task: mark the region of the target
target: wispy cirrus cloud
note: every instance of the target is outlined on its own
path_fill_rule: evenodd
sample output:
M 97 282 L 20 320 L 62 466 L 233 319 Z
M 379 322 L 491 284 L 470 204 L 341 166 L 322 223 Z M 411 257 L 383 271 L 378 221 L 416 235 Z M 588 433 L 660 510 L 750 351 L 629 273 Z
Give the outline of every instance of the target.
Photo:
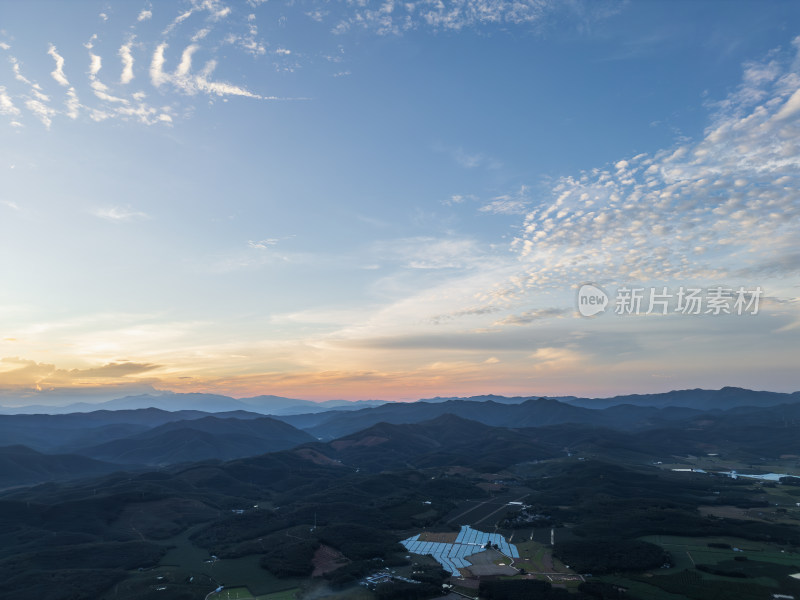
M 9 59 L 14 75 L 15 80 L 23 84 L 27 87 L 27 93 L 23 93 L 22 97 L 25 107 L 38 118 L 45 127 L 49 128 L 52 122 L 53 117 L 57 111 L 50 106 L 50 97 L 44 93 L 40 84 L 30 80 L 23 74 L 20 62 L 16 57 L 12 56 Z
M 178 13 L 170 22 L 166 30 L 155 33 L 151 24 L 153 19 L 152 7 L 148 5 L 139 12 L 131 25 L 120 34 L 123 39 L 115 45 L 106 29 L 112 26 L 107 13 L 100 23 L 105 35 L 93 34 L 84 45 L 88 51 L 88 64 L 75 65 L 74 52 L 60 52 L 52 42 L 47 47 L 47 53 L 56 64 L 47 74 L 62 89 L 50 91 L 23 72 L 23 65 L 17 57 L 10 56 L 9 61 L 15 81 L 23 84 L 16 89 L 6 85 L 0 100 L 0 115 L 12 116 L 18 125 L 30 113 L 49 128 L 60 115 L 77 120 L 82 114 L 97 122 L 115 118 L 136 121 L 147 125 L 171 123 L 178 114 L 191 112 L 186 99 L 193 96 L 204 95 L 219 98 L 235 96 L 260 100 L 277 98 L 254 92 L 243 85 L 213 77 L 218 65 L 220 47 L 231 43 L 242 51 L 253 56 L 267 55 L 266 45 L 260 38 L 254 15 L 236 15 L 229 4 L 215 0 L 192 0 L 188 8 Z M 186 40 L 175 69 L 166 69 L 168 46 L 181 38 Z M 170 92 L 178 92 L 159 104 L 153 103 L 145 84 L 147 80 L 158 95 L 164 97 Z M 71 62 L 73 79 L 78 73 L 87 75 L 82 81 L 70 80 L 66 74 Z M 192 69 L 192 58 L 203 54 L 203 63 Z M 214 30 L 222 30 L 214 41 L 206 39 Z M 11 46 L 4 41 L 0 49 L 10 52 Z M 101 76 L 110 68 L 113 76 Z M 80 94 L 84 100 L 78 99 L 83 86 L 89 91 Z M 107 44 L 115 48 L 111 57 Z M 137 81 L 141 81 L 137 89 L 130 86 Z M 192 32 L 186 31 L 186 26 L 193 26 Z M 136 80 L 139 74 L 146 74 L 141 80 Z
M 544 0 L 519 0 L 515 2 L 504 2 L 489 0 L 426 0 L 410 3 L 401 3 L 388 0 L 365 0 L 351 5 L 346 15 L 338 20 L 333 28 L 334 33 L 341 34 L 355 28 L 368 30 L 380 35 L 400 35 L 410 30 L 427 29 L 434 31 L 456 31 L 479 26 L 526 25 L 530 26 L 539 23 L 560 10 L 572 8 L 567 3 Z M 312 18 L 321 19 L 327 14 L 323 5 L 310 12 Z
M 70 48 L 64 46 L 59 53 L 51 42 L 48 52 L 56 62 L 56 69 L 49 72 L 53 80 L 64 89 L 48 94 L 42 86 L 31 82 L 27 91 L 7 90 L 8 97 L 48 127 L 61 115 L 74 120 L 84 115 L 96 122 L 114 119 L 133 121 L 148 125 L 169 124 L 181 115 L 190 115 L 193 110 L 192 97 L 228 98 L 237 97 L 255 100 L 301 100 L 306 98 L 270 95 L 241 82 L 223 79 L 218 74 L 228 45 L 256 60 L 269 59 L 277 72 L 294 72 L 308 60 L 308 55 L 280 43 L 271 46 L 260 32 L 258 22 L 272 7 L 263 2 L 251 2 L 245 12 L 233 4 L 220 0 L 189 0 L 171 16 L 161 15 L 171 7 L 159 5 L 156 17 L 167 16 L 162 22 L 155 18 L 152 4 L 148 2 L 131 17 L 131 22 L 121 31 L 111 31 L 120 25 L 112 8 L 100 14 L 99 28 L 84 45 L 91 51 L 89 70 L 84 63 L 76 65 Z M 522 0 L 512 3 L 489 0 L 424 0 L 420 3 L 399 3 L 366 1 L 335 6 L 312 6 L 303 11 L 309 19 L 330 22 L 332 32 L 342 33 L 352 28 L 363 29 L 375 34 L 398 33 L 411 29 L 445 30 L 454 31 L 474 27 L 535 24 L 564 9 L 562 3 L 551 0 Z M 490 157 L 457 149 L 453 159 L 466 168 L 496 168 L 500 164 Z M 321 57 L 332 62 L 341 62 L 344 49 L 338 42 L 338 53 L 322 52 Z M 578 21 L 593 10 L 566 8 Z M 329 74 L 334 77 L 349 75 L 352 71 L 338 68 Z M 99 79 L 98 64 L 114 74 Z M 168 48 L 181 48 L 179 57 L 169 57 Z M 287 25 L 286 15 L 276 18 L 281 29 Z M 24 113 L 15 116 L 14 123 L 22 124 Z M 2 41 L 1 49 L 10 50 L 10 45 Z M 112 58 L 120 61 L 111 68 Z M 139 89 L 129 89 L 135 81 Z M 145 85 L 147 74 L 151 88 Z
M 150 219 L 151 218 L 147 213 L 133 209 L 129 207 L 108 206 L 97 208 L 91 211 L 93 215 L 104 220 L 117 223 L 131 222 Z
M 70 85 L 68 80 L 65 75 L 63 69 L 65 60 L 57 51 L 55 46 L 51 44 L 48 49 L 48 54 L 56 61 L 56 69 L 50 73 L 53 79 L 61 85 L 67 87 Z
M 133 36 L 128 42 L 124 44 L 119 48 L 118 55 L 122 62 L 122 72 L 120 76 L 120 83 L 127 84 L 131 82 L 134 78 L 133 65 L 134 67 L 134 60 L 132 50 L 134 40 Z
M 479 211 L 494 214 L 514 215 L 525 214 L 530 204 L 527 186 L 521 186 L 518 191 L 511 194 L 506 194 L 495 197 L 488 203 L 482 206 Z
M 532 323 L 546 319 L 559 318 L 574 315 L 574 309 L 556 308 L 545 308 L 543 309 L 535 309 L 516 314 L 509 315 L 495 322 L 494 326 L 515 325 L 528 325 Z
M 456 269 L 473 268 L 480 262 L 487 259 L 487 254 L 474 239 L 463 237 L 445 237 L 441 238 L 420 236 L 412 238 L 406 238 L 376 242 L 373 246 L 372 254 L 378 258 L 394 262 L 401 265 L 405 268 L 426 270 L 443 269 Z
M 256 241 L 248 241 L 247 245 L 251 248 L 256 249 L 263 250 L 275 246 L 280 240 L 273 238 L 269 238 L 271 239 L 267 239 Z
M 6 89 L 4 86 L 0 86 L 0 114 L 7 115 L 15 116 L 19 116 L 21 113 L 20 109 L 15 106 L 11 98 L 6 91 Z
M 481 316 L 498 312 L 501 308 L 494 306 L 476 306 L 472 307 L 461 309 L 446 313 L 435 315 L 430 319 L 432 323 L 437 324 L 465 317 Z
M 182 52 L 179 64 L 173 72 L 169 73 L 164 70 L 166 62 L 165 54 L 168 44 L 163 42 L 156 48 L 151 61 L 149 74 L 152 83 L 156 88 L 168 84 L 188 95 L 194 95 L 200 92 L 218 96 L 240 96 L 258 99 L 266 99 L 263 97 L 250 91 L 243 87 L 220 81 L 213 81 L 209 79 L 217 65 L 217 61 L 213 59 L 206 62 L 202 69 L 198 72 L 192 72 L 193 55 L 201 48 L 198 44 L 191 44 L 185 47 Z

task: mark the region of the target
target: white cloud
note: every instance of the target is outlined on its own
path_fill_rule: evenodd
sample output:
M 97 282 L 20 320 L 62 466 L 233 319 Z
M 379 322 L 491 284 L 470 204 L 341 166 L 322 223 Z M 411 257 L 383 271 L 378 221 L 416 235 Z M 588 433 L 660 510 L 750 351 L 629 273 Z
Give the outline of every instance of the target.
M 97 208 L 91 211 L 93 215 L 108 221 L 120 223 L 149 219 L 149 215 L 143 212 L 132 209 L 129 207 L 110 206 Z
M 76 92 L 74 88 L 70 86 L 70 88 L 67 92 L 66 111 L 66 115 L 71 119 L 77 119 L 80 113 L 81 105 Z
M 70 84 L 64 73 L 63 69 L 65 60 L 61 55 L 59 55 L 54 45 L 50 44 L 48 50 L 48 54 L 55 60 L 56 64 L 55 70 L 51 72 L 51 75 L 56 82 L 63 86 L 68 87 Z
M 501 162 L 481 152 L 470 152 L 461 147 L 452 147 L 440 144 L 435 144 L 433 150 L 447 154 L 460 166 L 466 169 L 475 169 L 480 168 L 497 169 L 502 166 Z
M 0 86 L 0 114 L 8 115 L 19 116 L 21 112 L 14 104 L 11 98 L 7 93 L 5 87 Z
M 140 22 L 151 19 L 152 17 L 152 11 L 147 9 L 143 9 L 139 14 L 136 21 Z
M 41 86 L 37 83 L 31 81 L 22 74 L 19 61 L 14 57 L 10 57 L 10 61 L 12 65 L 12 69 L 16 80 L 28 86 L 33 97 L 40 103 L 45 103 L 50 101 L 49 97 L 43 93 Z
M 278 244 L 279 239 L 275 238 L 269 238 L 264 240 L 254 241 L 248 241 L 247 244 L 250 248 L 257 249 L 266 249 L 274 246 Z
M 157 88 L 167 82 L 169 78 L 166 74 L 163 69 L 165 62 L 164 52 L 168 46 L 166 43 L 160 43 L 157 47 L 153 55 L 149 72 L 152 84 Z
M 507 194 L 495 197 L 492 201 L 486 204 L 479 209 L 482 212 L 486 212 L 494 214 L 503 214 L 508 215 L 525 214 L 530 201 L 528 198 L 528 188 L 522 185 L 519 190 L 512 194 Z
M 471 169 L 479 166 L 486 160 L 483 154 L 467 154 L 461 147 L 454 152 L 454 158 L 459 165 L 465 168 Z
M 132 53 L 133 38 L 119 48 L 118 54 L 122 62 L 122 71 L 120 81 L 123 84 L 128 84 L 133 80 L 134 76 L 133 69 L 134 61 Z
M 90 86 L 93 90 L 96 97 L 106 102 L 126 104 L 129 102 L 126 99 L 108 94 L 108 86 L 100 81 L 97 76 L 102 67 L 102 58 L 90 52 L 90 73 L 89 71 Z
M 573 309 L 555 308 L 545 308 L 543 309 L 535 309 L 527 311 L 520 314 L 509 315 L 501 319 L 493 324 L 497 326 L 510 325 L 528 325 L 535 322 L 547 319 L 558 318 L 562 318 L 574 314 Z
M 466 196 L 461 194 L 454 194 L 441 202 L 446 206 L 452 206 L 464 203 L 467 199 L 474 200 L 476 197 L 469 195 Z
M 224 96 L 233 95 L 261 99 L 266 99 L 246 89 L 226 82 L 210 81 L 208 78 L 216 67 L 216 60 L 208 61 L 201 72 L 194 75 L 191 72 L 193 54 L 200 48 L 197 44 L 192 44 L 186 47 L 182 54 L 180 63 L 175 72 L 171 74 L 164 71 L 165 60 L 164 53 L 167 47 L 167 43 L 162 43 L 156 49 L 151 62 L 150 73 L 151 80 L 154 86 L 158 87 L 166 83 L 170 83 L 178 89 L 189 95 L 193 95 L 200 91 L 211 95 Z
M 224 7 L 213 13 L 212 17 L 215 21 L 223 18 L 231 14 L 231 7 Z
M 191 39 L 192 42 L 197 42 L 205 38 L 211 32 L 211 28 L 204 28 L 197 31 Z
M 334 25 L 333 32 L 339 34 L 344 33 L 355 27 L 372 31 L 380 35 L 392 34 L 399 35 L 406 31 L 425 28 L 437 31 L 446 30 L 455 31 L 477 26 L 533 24 L 540 21 L 557 10 L 570 10 L 579 13 L 571 4 L 547 0 L 517 0 L 511 3 L 493 0 L 422 0 L 414 2 L 397 2 L 393 0 L 361 0 L 350 4 L 352 12 Z M 321 19 L 325 14 L 321 9 L 307 13 L 313 18 Z
M 52 125 L 52 118 L 56 113 L 56 111 L 44 103 L 39 100 L 34 99 L 30 99 L 25 102 L 25 106 L 44 124 L 47 129 Z
M 102 68 L 102 60 L 100 56 L 90 53 L 90 76 L 96 76 Z
M 193 86 L 197 89 L 204 92 L 221 96 L 225 96 L 230 95 L 248 97 L 258 99 L 275 99 L 273 98 L 266 98 L 253 93 L 246 89 L 226 82 L 209 81 L 207 78 L 213 71 L 216 67 L 216 60 L 207 62 L 202 72 L 194 77 Z M 193 89 L 190 86 L 187 91 Z
M 193 14 L 194 10 L 188 10 L 176 17 L 174 21 L 170 24 L 165 32 L 166 33 L 170 31 L 175 27 L 187 19 Z
M 450 237 L 440 238 L 420 236 L 411 238 L 404 238 L 375 243 L 370 255 L 389 261 L 393 261 L 406 268 L 413 269 L 472 269 L 488 259 L 486 253 L 474 239 L 460 237 Z
M 258 29 L 254 22 L 254 15 L 248 15 L 247 34 L 241 35 L 230 33 L 225 37 L 224 42 L 228 44 L 232 44 L 236 45 L 252 56 L 260 56 L 266 54 L 266 48 L 262 42 L 257 39 Z M 282 51 L 286 54 L 290 54 L 290 51 Z
M 322 22 L 329 13 L 326 11 L 318 10 L 314 10 L 305 13 L 308 17 L 317 22 Z
M 775 120 L 782 120 L 791 118 L 797 115 L 800 110 L 800 89 L 795 91 L 792 95 L 781 108 L 775 116 Z
M 491 202 L 483 206 L 479 210 L 482 212 L 488 212 L 494 214 L 504 214 L 508 215 L 523 214 L 526 212 L 527 203 L 519 200 L 509 198 L 505 196 L 502 196 L 495 199 Z
M 230 15 L 232 11 L 230 7 L 217 0 L 191 0 L 192 7 L 186 11 L 178 15 L 165 30 L 163 34 L 169 34 L 179 25 L 185 21 L 194 14 L 200 12 L 208 12 L 208 20 L 215 22 L 219 21 Z
M 73 86 L 67 91 L 66 108 L 63 114 L 72 119 L 77 119 L 80 114 L 81 109 L 85 109 L 92 120 L 96 122 L 100 122 L 113 118 L 131 119 L 146 125 L 159 124 L 168 124 L 172 122 L 171 107 L 153 107 L 144 102 L 147 95 L 140 91 L 134 93 L 127 97 L 111 94 L 109 86 L 102 82 L 98 77 L 103 67 L 102 57 L 90 50 L 89 55 L 90 60 L 88 76 L 90 86 L 95 97 L 102 102 L 99 106 L 88 107 L 81 104 Z M 120 84 L 127 84 L 133 77 L 133 60 L 131 52 L 133 45 L 133 37 L 128 42 L 121 46 L 117 54 L 121 58 L 123 66 L 120 79 Z M 91 48 L 92 44 L 85 45 Z
M 186 47 L 182 53 L 181 60 L 177 69 L 175 72 L 175 77 L 180 78 L 185 78 L 188 74 L 191 68 L 192 56 L 199 48 L 195 43 Z

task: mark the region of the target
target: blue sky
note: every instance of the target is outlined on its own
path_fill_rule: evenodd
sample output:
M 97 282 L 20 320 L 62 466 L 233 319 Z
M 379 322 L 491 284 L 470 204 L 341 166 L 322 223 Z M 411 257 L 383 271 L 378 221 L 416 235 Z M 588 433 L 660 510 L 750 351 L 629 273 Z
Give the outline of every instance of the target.
M 192 0 L 184 2 L 5 2 L 0 5 L 0 349 L 0 399 L 7 403 L 99 399 L 147 390 L 206 391 L 245 396 L 267 393 L 307 398 L 411 398 L 485 393 L 606 395 L 728 385 L 788 391 L 797 389 L 800 147 L 800 6 L 793 2 L 581 2 L 460 0 L 448 2 L 234 2 Z M 615 291 L 622 288 L 762 289 L 758 314 L 732 314 L 614 314 Z M 610 309 L 591 320 L 576 313 L 576 289 L 584 282 L 596 282 L 610 295 Z

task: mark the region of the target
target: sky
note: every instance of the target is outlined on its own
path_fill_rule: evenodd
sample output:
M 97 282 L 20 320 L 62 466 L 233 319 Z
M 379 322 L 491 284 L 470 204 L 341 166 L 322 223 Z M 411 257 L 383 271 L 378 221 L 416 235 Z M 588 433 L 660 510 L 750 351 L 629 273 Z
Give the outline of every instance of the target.
M 156 391 L 221 393 L 241 398 L 265 394 L 311 399 L 409 399 L 486 394 L 603 396 L 729 386 L 789 392 L 799 390 L 800 287 L 800 3 L 789 1 L 610 2 L 570 0 L 340 0 L 8 1 L 0 7 L 0 405 L 94 401 Z M 607 299 L 597 314 L 586 316 L 586 291 Z

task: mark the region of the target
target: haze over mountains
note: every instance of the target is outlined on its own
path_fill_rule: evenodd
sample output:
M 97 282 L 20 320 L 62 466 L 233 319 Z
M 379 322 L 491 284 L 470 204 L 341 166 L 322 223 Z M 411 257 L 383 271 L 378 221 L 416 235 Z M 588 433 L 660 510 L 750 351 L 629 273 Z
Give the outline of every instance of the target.
M 355 401 L 341 400 L 330 400 L 318 402 L 272 395 L 263 395 L 240 399 L 217 394 L 163 392 L 158 394 L 143 394 L 94 403 L 86 402 L 63 404 L 28 404 L 21 398 L 0 398 L 0 414 L 62 414 L 103 410 L 127 410 L 145 408 L 158 408 L 168 411 L 194 410 L 214 413 L 241 410 L 271 415 L 288 415 L 322 413 L 332 410 L 356 410 L 390 404 L 409 404 L 376 399 Z M 800 392 L 786 393 L 763 391 L 755 391 L 734 387 L 725 387 L 719 390 L 689 389 L 656 394 L 641 394 L 623 395 L 607 398 L 584 398 L 572 396 L 541 396 L 537 395 L 508 397 L 491 394 L 467 397 L 438 397 L 422 399 L 418 401 L 430 404 L 459 400 L 478 402 L 491 401 L 500 404 L 519 404 L 531 399 L 542 398 L 554 399 L 567 404 L 589 408 L 605 408 L 622 404 L 638 406 L 664 407 L 669 406 L 703 409 L 725 409 L 737 406 L 769 406 L 800 401 Z
M 102 404 L 103 410 L 62 414 L 28 414 L 0 415 L 0 465 L 0 487 L 89 476 L 118 470 L 214 460 L 223 461 L 297 448 L 310 460 L 372 470 L 454 464 L 471 448 L 480 447 L 485 464 L 502 463 L 509 452 L 537 460 L 579 450 L 603 453 L 613 449 L 616 457 L 645 462 L 659 456 L 723 450 L 750 459 L 763 455 L 800 455 L 800 393 L 784 394 L 727 388 L 719 390 L 686 390 L 653 395 L 627 396 L 596 400 L 573 398 L 556 399 L 489 396 L 456 399 L 438 398 L 407 403 L 351 404 L 345 411 L 337 401 L 314 406 L 314 412 L 269 416 L 246 410 L 215 412 L 200 410 L 168 411 L 155 407 L 108 410 L 109 406 L 136 407 L 163 398 L 137 395 Z M 175 406 L 231 407 L 248 404 L 227 397 L 198 394 L 176 394 L 167 396 Z M 277 412 L 301 410 L 311 403 L 261 395 L 262 410 L 272 400 Z
M 16 486 L 30 485 L 45 481 L 56 481 L 96 476 L 107 474 L 120 470 L 120 466 L 81 456 L 69 454 L 61 455 L 49 455 L 40 453 L 24 446 L 17 445 L 0 447 L 0 489 Z
M 495 453 L 521 452 L 531 457 L 548 458 L 564 452 L 564 448 L 617 448 L 621 454 L 644 460 L 701 446 L 731 449 L 725 440 L 735 439 L 741 442 L 738 452 L 749 457 L 780 449 L 781 454 L 800 453 L 795 434 L 800 418 L 800 395 L 725 388 L 718 390 L 694 390 L 596 400 L 573 398 L 508 398 L 497 396 L 480 396 L 464 399 L 439 398 L 407 403 L 351 403 L 344 409 L 338 401 L 321 404 L 267 396 L 244 400 L 201 394 L 127 397 L 100 405 L 102 410 L 61 414 L 28 414 L 0 415 L 0 454 L 17 466 L 0 471 L 0 487 L 94 475 L 115 470 L 214 460 L 229 460 L 300 447 L 323 462 L 350 464 L 370 470 L 414 464 L 445 465 L 451 458 L 478 443 L 488 464 L 496 458 Z M 175 406 L 195 405 L 216 408 L 247 406 L 274 409 L 275 416 L 239 409 L 222 412 L 135 407 L 168 401 Z M 311 403 L 314 412 L 278 414 L 292 410 L 303 411 Z
M 20 398 L 8 398 L 1 401 L 5 404 L 0 407 L 0 414 L 35 414 L 39 413 L 60 414 L 101 410 L 123 410 L 145 408 L 158 408 L 169 411 L 188 410 L 199 410 L 209 412 L 222 412 L 240 410 L 245 410 L 274 415 L 321 412 L 333 409 L 350 410 L 382 404 L 386 401 L 376 400 L 353 401 L 341 400 L 331 400 L 319 402 L 268 395 L 238 399 L 224 395 L 196 393 L 176 393 L 166 392 L 159 394 L 144 394 L 124 397 L 97 403 L 82 402 L 62 405 L 50 404 L 41 404 L 27 405 Z

